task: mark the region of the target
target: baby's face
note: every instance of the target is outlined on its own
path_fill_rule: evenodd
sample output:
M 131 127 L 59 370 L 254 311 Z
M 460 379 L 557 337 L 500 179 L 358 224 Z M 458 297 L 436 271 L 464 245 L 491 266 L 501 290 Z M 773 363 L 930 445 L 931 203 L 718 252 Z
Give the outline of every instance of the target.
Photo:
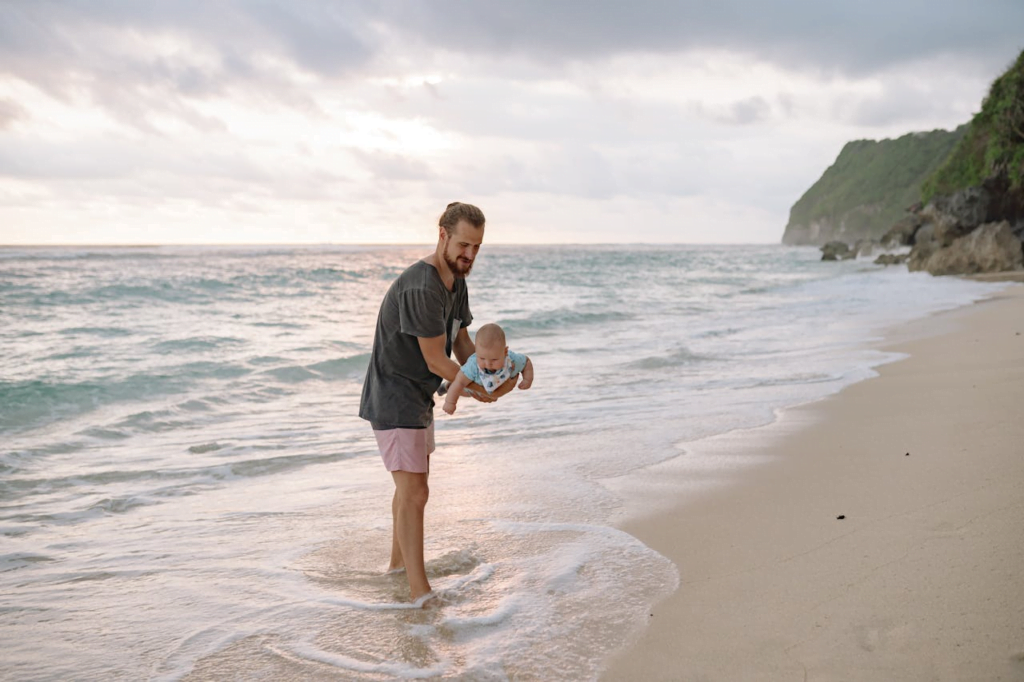
M 482 345 L 477 345 L 476 352 L 478 366 L 481 370 L 489 372 L 497 371 L 503 368 L 507 354 L 507 347 L 495 346 L 490 347 Z

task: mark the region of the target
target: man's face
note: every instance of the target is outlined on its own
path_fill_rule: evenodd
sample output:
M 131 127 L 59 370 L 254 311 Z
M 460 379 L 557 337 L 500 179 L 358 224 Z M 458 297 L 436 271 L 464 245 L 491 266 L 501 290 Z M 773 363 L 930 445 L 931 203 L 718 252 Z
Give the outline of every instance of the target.
M 465 278 L 470 272 L 482 242 L 484 233 L 484 227 L 478 228 L 464 220 L 460 220 L 450 234 L 445 232 L 443 247 L 443 256 L 446 264 L 456 278 Z

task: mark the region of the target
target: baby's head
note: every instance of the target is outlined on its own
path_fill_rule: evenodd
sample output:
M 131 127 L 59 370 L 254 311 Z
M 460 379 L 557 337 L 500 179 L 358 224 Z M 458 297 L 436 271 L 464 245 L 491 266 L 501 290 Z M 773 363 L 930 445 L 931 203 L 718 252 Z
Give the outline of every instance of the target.
M 503 369 L 508 351 L 504 331 L 499 325 L 491 323 L 481 326 L 476 335 L 475 342 L 476 355 L 478 367 L 482 370 L 492 372 Z

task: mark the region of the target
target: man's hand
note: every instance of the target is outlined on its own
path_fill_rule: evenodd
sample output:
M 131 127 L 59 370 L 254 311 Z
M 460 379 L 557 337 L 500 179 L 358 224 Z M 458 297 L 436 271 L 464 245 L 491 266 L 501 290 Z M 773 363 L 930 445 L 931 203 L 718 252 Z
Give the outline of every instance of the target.
M 488 403 L 492 403 L 496 401 L 499 396 L 500 386 L 494 393 L 488 394 L 484 388 L 475 382 L 471 382 L 467 387 L 466 391 L 462 395 L 469 395 L 479 402 Z
M 497 401 L 497 399 L 507 394 L 516 387 L 516 382 L 514 378 L 504 382 L 492 392 L 488 393 L 482 386 L 474 382 L 469 383 L 462 395 L 468 395 L 480 402 L 487 403 L 492 403 Z

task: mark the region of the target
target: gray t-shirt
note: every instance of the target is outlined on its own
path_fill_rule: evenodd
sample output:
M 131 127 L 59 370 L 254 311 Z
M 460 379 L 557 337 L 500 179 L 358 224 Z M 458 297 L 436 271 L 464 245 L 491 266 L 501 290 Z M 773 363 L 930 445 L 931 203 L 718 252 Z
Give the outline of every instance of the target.
M 460 328 L 468 327 L 472 321 L 465 279 L 455 279 L 454 291 L 448 290 L 435 267 L 423 261 L 418 261 L 403 272 L 393 283 L 384 297 L 377 320 L 373 347 L 361 398 L 359 416 L 370 421 L 374 428 L 427 428 L 433 421 L 433 396 L 442 379 L 430 371 L 420 349 L 417 337 L 431 338 L 447 334 L 446 353 L 450 358 L 453 344 Z

